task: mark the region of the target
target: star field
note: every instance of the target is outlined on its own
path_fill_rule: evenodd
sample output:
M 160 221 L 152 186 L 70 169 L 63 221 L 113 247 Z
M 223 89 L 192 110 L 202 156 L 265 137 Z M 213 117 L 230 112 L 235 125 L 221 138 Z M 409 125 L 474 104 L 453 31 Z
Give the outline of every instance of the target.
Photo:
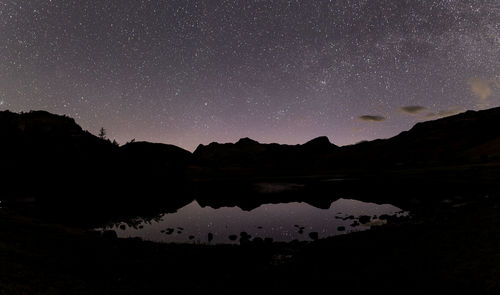
M 81 126 L 96 134 L 101 126 L 107 129 L 109 137 L 123 144 L 131 139 L 170 143 L 192 150 L 200 143 L 237 141 L 240 137 L 250 137 L 261 142 L 302 143 L 317 136 L 326 135 L 337 145 L 351 144 L 363 140 L 393 136 L 418 122 L 452 114 L 468 109 L 482 109 L 500 105 L 500 3 L 496 0 L 384 0 L 294 1 L 232 0 L 210 1 L 176 0 L 168 1 L 124 0 L 107 1 L 37 0 L 28 1 L 0 0 L 0 110 L 25 111 L 41 109 L 74 117 Z

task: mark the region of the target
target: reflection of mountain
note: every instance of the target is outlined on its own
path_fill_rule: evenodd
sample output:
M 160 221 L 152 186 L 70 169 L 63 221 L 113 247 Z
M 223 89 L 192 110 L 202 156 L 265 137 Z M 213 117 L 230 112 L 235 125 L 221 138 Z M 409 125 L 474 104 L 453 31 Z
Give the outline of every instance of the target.
M 290 190 L 263 194 L 256 183 L 269 181 L 274 182 L 295 183 L 294 177 L 313 179 L 317 175 L 356 175 L 365 171 L 426 171 L 431 167 L 447 167 L 455 172 L 460 171 L 456 167 L 470 165 L 485 167 L 498 167 L 500 161 L 500 107 L 482 111 L 470 111 L 450 117 L 417 124 L 412 129 L 389 139 L 371 141 L 339 148 L 324 137 L 319 137 L 301 145 L 262 144 L 248 138 L 244 138 L 235 143 L 200 145 L 193 154 L 180 148 L 171 145 L 142 142 L 131 142 L 120 147 L 86 132 L 70 118 L 41 111 L 19 114 L 8 112 L 0 112 L 0 148 L 2 169 L 0 175 L 3 184 L 2 199 L 34 199 L 48 208 L 74 208 L 82 214 L 93 212 L 94 216 L 154 211 L 161 207 L 166 210 L 179 207 L 193 200 L 192 190 L 199 201 L 252 207 L 264 202 L 278 202 L 284 200 L 307 200 L 324 206 L 333 196 L 321 197 L 330 194 L 331 183 L 317 182 L 312 186 L 301 181 Z M 291 179 L 277 181 L 266 179 L 285 176 Z M 419 173 L 421 179 L 428 178 L 425 173 Z M 74 216 L 74 212 L 68 210 L 67 215 Z
M 276 204 L 264 204 L 250 210 L 243 210 L 237 207 L 226 207 L 214 208 L 207 206 L 201 206 L 196 200 L 172 213 L 164 214 L 157 220 L 150 222 L 140 222 L 129 226 L 122 223 L 111 226 L 117 233 L 119 237 L 140 237 L 145 240 L 182 243 L 188 243 L 194 241 L 198 243 L 227 244 L 239 244 L 245 236 L 262 239 L 269 238 L 275 241 L 312 240 L 308 233 L 317 232 L 320 238 L 341 234 L 352 231 L 366 230 L 373 224 L 384 224 L 389 216 L 395 216 L 402 210 L 389 204 L 377 204 L 345 199 L 338 199 L 325 208 L 321 209 L 302 202 L 296 202 Z M 238 235 L 238 240 L 229 240 L 229 235 Z M 208 239 L 209 233 L 212 233 L 212 238 Z M 377 218 L 382 215 L 382 219 Z M 344 227 L 340 231 L 339 227 Z

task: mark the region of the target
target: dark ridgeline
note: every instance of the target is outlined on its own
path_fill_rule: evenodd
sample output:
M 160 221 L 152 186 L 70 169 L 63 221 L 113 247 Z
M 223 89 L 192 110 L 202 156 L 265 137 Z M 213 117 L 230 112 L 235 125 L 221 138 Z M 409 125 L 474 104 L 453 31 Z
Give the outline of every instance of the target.
M 0 151 L 2 155 L 0 176 L 2 180 L 2 200 L 36 204 L 32 208 L 39 209 L 54 218 L 61 217 L 68 221 L 90 220 L 100 223 L 111 217 L 147 214 L 155 207 L 162 206 L 165 210 L 174 209 L 190 201 L 175 193 L 184 186 L 184 169 L 187 165 L 191 153 L 180 148 L 168 145 L 136 142 L 119 147 L 108 140 L 95 136 L 84 130 L 71 118 L 52 114 L 44 111 L 36 111 L 18 114 L 5 111 L 0 113 Z
M 305 201 L 318 207 L 328 207 L 334 199 L 330 197 L 317 200 L 317 195 L 310 195 L 311 191 L 302 188 L 267 194 L 258 193 L 259 182 L 294 182 L 294 178 L 311 175 L 322 168 L 322 161 L 331 154 L 335 152 L 340 148 L 330 142 L 327 137 L 319 137 L 301 145 L 263 144 L 248 138 L 243 138 L 235 143 L 211 143 L 207 146 L 199 145 L 193 154 L 193 159 L 190 171 L 194 181 L 194 186 L 197 192 L 196 199 L 203 206 L 219 207 L 226 206 L 237 206 L 246 210 L 251 210 L 265 203 L 275 203 L 295 201 Z M 314 186 L 321 190 L 320 186 Z
M 200 144 L 194 152 L 193 156 L 195 163 L 203 167 L 222 168 L 230 169 L 233 174 L 239 171 L 244 173 L 255 170 L 260 173 L 264 173 L 275 170 L 286 173 L 286 171 L 295 171 L 299 169 L 313 169 L 319 167 L 319 162 L 326 156 L 333 153 L 338 150 L 337 146 L 331 143 L 327 137 L 319 137 L 301 145 L 285 145 L 273 143 L 269 144 L 262 144 L 254 140 L 247 138 L 242 138 L 238 142 L 221 144 L 213 142 L 206 146 Z
M 309 173 L 312 169 L 326 170 L 330 171 L 340 169 L 374 169 L 398 167 L 440 166 L 454 164 L 465 164 L 482 163 L 500 160 L 500 107 L 482 111 L 469 111 L 457 115 L 436 120 L 418 123 L 410 130 L 388 139 L 381 139 L 363 142 L 353 145 L 338 147 L 330 142 L 327 137 L 319 137 L 301 145 L 260 144 L 253 140 L 246 138 L 241 140 L 234 144 L 224 144 L 212 143 L 206 146 L 200 144 L 194 153 L 194 159 L 201 165 L 221 168 L 225 167 L 250 168 L 261 168 L 267 171 L 271 169 L 299 170 L 303 168 Z
M 451 179 L 465 167 L 469 176 L 478 167 L 498 167 L 500 160 L 500 107 L 482 111 L 470 111 L 454 116 L 416 124 L 413 128 L 392 138 L 339 147 L 331 143 L 327 137 L 319 137 L 301 145 L 262 144 L 246 137 L 235 143 L 200 145 L 193 154 L 176 146 L 144 142 L 130 142 L 120 147 L 106 139 L 95 136 L 84 130 L 71 118 L 40 111 L 18 114 L 5 111 L 0 113 L 2 199 L 7 200 L 36 201 L 37 207 L 56 216 L 78 219 L 91 218 L 101 221 L 113 217 L 151 214 L 176 209 L 196 198 L 201 204 L 222 205 L 238 205 L 244 208 L 252 208 L 262 203 L 296 200 L 307 201 L 320 207 L 329 205 L 339 185 L 332 189 L 331 183 L 316 181 L 311 185 L 306 181 L 303 189 L 274 194 L 255 194 L 255 183 L 260 181 L 279 182 L 286 175 L 288 183 L 306 177 L 313 179 L 319 175 L 338 175 L 356 178 L 366 175 L 379 181 L 382 177 L 407 174 L 419 181 L 430 178 L 426 171 L 444 169 L 445 173 L 438 180 Z
M 249 209 L 266 202 L 305 201 L 317 207 L 325 208 L 339 196 L 375 202 L 387 202 L 404 207 L 415 200 L 430 199 L 456 193 L 487 194 L 497 186 L 496 179 L 500 165 L 500 119 L 500 107 L 481 111 L 469 111 L 453 116 L 416 124 L 413 128 L 389 139 L 381 139 L 347 146 L 337 147 L 325 137 L 320 137 L 302 145 L 261 144 L 249 139 L 243 139 L 236 143 L 200 145 L 193 154 L 193 163 L 198 165 L 200 179 L 208 179 L 203 185 L 204 194 L 200 194 L 197 198 L 200 204 L 213 206 L 234 205 Z M 253 194 L 254 183 L 264 180 L 277 182 L 281 181 L 304 184 L 302 188 L 287 192 L 265 195 Z
M 389 139 L 381 139 L 350 146 L 343 147 L 341 155 L 332 155 L 331 160 L 339 165 L 348 166 L 352 165 L 362 167 L 369 163 L 383 168 L 393 166 L 420 167 L 443 166 L 457 164 L 485 163 L 500 160 L 500 112 L 500 108 L 493 108 L 488 110 L 478 111 L 469 111 L 456 115 L 436 120 L 418 123 L 413 128 Z

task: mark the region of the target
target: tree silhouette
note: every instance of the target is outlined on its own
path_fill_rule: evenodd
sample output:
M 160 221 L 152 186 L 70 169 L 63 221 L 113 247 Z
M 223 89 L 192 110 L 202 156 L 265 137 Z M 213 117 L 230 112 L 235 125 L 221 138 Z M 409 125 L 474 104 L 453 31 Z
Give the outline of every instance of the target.
M 102 126 L 99 132 L 98 137 L 102 139 L 106 139 L 106 131 Z

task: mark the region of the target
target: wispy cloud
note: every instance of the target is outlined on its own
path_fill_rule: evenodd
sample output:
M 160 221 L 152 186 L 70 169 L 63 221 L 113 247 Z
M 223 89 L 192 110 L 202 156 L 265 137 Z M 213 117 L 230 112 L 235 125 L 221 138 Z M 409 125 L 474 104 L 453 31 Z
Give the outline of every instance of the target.
M 382 116 L 378 115 L 362 115 L 364 116 L 360 116 L 357 118 L 363 121 L 365 121 L 380 122 L 386 120 L 386 118 Z
M 412 105 L 410 106 L 405 106 L 400 108 L 400 112 L 401 111 L 405 113 L 412 114 L 417 114 L 422 111 L 426 110 L 426 107 L 421 106 L 417 105 Z
M 484 102 L 485 101 L 491 96 L 493 95 L 494 91 L 493 87 L 496 86 L 498 87 L 500 83 L 500 79 L 498 78 L 490 79 L 474 77 L 468 80 L 468 84 L 473 94 Z

